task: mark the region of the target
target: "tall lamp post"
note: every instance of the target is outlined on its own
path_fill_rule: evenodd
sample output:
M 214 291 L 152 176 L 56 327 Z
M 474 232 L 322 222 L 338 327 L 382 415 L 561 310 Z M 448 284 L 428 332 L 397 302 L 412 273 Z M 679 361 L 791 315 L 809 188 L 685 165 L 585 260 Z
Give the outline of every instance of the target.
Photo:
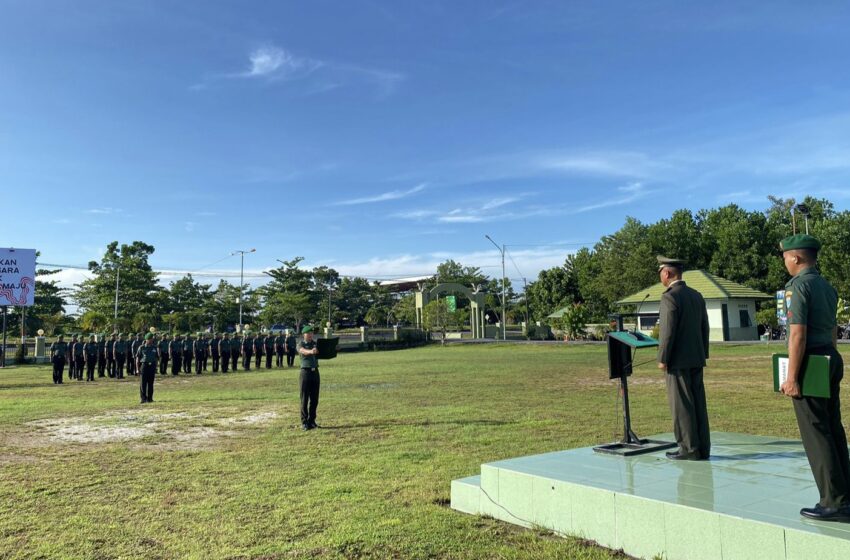
M 231 255 L 240 254 L 241 258 L 240 275 L 240 287 L 238 304 L 239 302 L 239 332 L 243 332 L 243 323 L 242 319 L 243 311 L 243 300 L 244 278 L 244 257 L 245 253 L 252 253 L 257 250 L 253 248 L 249 250 L 237 250 L 232 252 Z
M 505 265 L 505 249 L 504 245 L 500 246 L 488 235 L 485 234 L 485 238 L 489 240 L 499 251 L 501 255 L 502 275 L 502 312 L 501 316 L 502 336 L 503 341 L 506 341 L 506 321 L 505 300 L 506 296 Z

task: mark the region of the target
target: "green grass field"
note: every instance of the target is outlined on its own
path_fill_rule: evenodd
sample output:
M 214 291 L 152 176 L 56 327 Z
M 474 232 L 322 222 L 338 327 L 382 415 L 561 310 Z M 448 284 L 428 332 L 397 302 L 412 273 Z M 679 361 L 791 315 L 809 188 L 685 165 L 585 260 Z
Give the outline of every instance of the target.
M 300 431 L 296 369 L 156 379 L 155 404 L 139 405 L 137 378 L 53 385 L 49 367 L 23 367 L 0 371 L 0 558 L 612 558 L 618 554 L 575 539 L 564 539 L 449 510 L 450 480 L 478 473 L 483 462 L 616 440 L 622 435 L 616 384 L 607 380 L 605 348 L 599 345 L 434 346 L 406 351 L 347 354 L 323 363 L 318 431 Z M 799 438 L 790 402 L 772 392 L 768 357 L 781 346 L 715 346 L 706 381 L 713 430 Z M 633 376 L 630 384 L 636 432 L 647 435 L 671 430 L 662 377 L 650 362 Z M 646 351 L 637 360 L 653 358 Z

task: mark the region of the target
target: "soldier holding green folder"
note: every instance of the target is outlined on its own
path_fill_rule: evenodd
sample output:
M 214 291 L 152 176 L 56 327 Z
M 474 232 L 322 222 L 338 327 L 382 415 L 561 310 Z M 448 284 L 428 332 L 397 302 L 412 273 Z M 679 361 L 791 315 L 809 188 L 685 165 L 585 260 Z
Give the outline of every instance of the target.
M 817 256 L 822 244 L 814 237 L 802 233 L 783 239 L 780 244 L 786 269 L 793 276 L 785 288 L 787 319 L 789 327 L 788 340 L 789 363 L 787 380 L 781 386 L 781 392 L 792 398 L 801 438 L 820 494 L 820 500 L 814 507 L 800 509 L 801 516 L 818 520 L 850 522 L 850 459 L 845 431 L 841 419 L 839 393 L 843 370 L 843 359 L 836 349 L 837 329 L 836 313 L 838 300 L 836 291 L 817 271 Z M 802 396 L 800 372 L 807 355 L 824 355 L 830 358 L 830 394 L 829 398 Z

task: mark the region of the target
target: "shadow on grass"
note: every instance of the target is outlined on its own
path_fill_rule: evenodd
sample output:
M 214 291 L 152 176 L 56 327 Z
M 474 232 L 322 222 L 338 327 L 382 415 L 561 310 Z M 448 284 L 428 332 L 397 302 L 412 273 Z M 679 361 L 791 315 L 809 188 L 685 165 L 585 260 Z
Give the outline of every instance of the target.
M 408 422 L 402 421 L 377 422 L 369 423 L 341 425 L 323 425 L 319 426 L 320 429 L 331 430 L 355 429 L 370 428 L 381 428 L 399 426 L 406 426 L 421 427 L 445 425 L 472 425 L 499 426 L 517 424 L 517 422 L 513 422 L 494 420 L 459 420 L 455 421 L 412 421 Z

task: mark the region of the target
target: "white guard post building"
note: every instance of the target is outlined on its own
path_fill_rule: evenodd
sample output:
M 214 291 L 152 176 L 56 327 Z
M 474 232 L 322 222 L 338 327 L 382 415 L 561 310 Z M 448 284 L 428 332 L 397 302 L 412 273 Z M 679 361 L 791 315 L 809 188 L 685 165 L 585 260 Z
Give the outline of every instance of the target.
M 692 270 L 683 272 L 683 279 L 687 285 L 701 293 L 706 302 L 710 331 L 710 341 L 743 341 L 758 340 L 756 318 L 756 302 L 760 300 L 773 300 L 775 297 L 719 277 L 702 270 Z M 636 306 L 638 329 L 649 336 L 658 319 L 661 295 L 666 290 L 660 282 L 615 303 L 619 306 Z

